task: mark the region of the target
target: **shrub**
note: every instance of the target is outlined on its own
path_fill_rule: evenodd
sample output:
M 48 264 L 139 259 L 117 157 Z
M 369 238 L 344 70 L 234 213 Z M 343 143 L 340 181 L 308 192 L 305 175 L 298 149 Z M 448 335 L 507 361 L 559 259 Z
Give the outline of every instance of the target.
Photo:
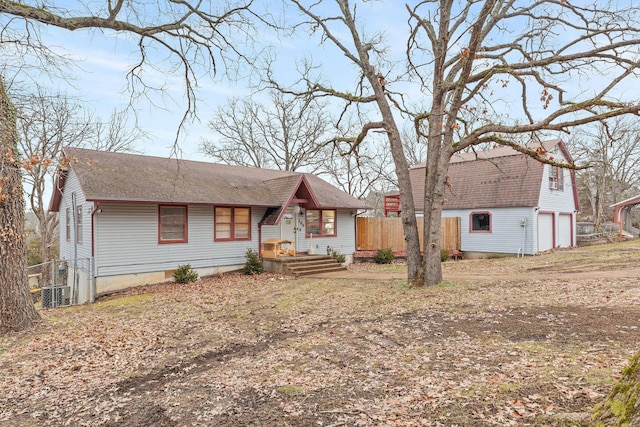
M 262 262 L 259 256 L 259 253 L 255 251 L 250 248 L 248 248 L 245 255 L 246 261 L 243 268 L 243 272 L 247 275 L 259 274 L 264 272 L 264 267 Z
M 391 248 L 388 248 L 384 249 L 379 249 L 374 257 L 374 259 L 375 263 L 382 264 L 391 264 L 395 257 L 393 252 Z
M 441 254 L 440 259 L 441 257 L 441 262 L 444 262 L 448 260 L 449 258 L 449 251 L 446 249 L 441 249 Z
M 175 270 L 173 275 L 175 282 L 183 284 L 192 282 L 198 280 L 198 275 L 197 271 L 193 270 L 190 264 L 185 264 L 180 266 Z
M 332 258 L 336 260 L 337 262 L 342 264 L 343 263 L 346 261 L 346 257 L 338 251 L 333 249 L 332 248 L 331 253 Z

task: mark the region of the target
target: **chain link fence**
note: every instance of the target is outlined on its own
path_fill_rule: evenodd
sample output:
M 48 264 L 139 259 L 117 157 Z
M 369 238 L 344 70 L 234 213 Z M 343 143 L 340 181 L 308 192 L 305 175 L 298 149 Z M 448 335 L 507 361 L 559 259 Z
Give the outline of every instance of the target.
M 93 271 L 93 257 L 73 260 L 54 260 L 44 263 L 28 267 L 29 275 L 29 283 L 31 290 L 31 294 L 35 304 L 39 305 L 43 308 L 52 308 L 94 302 L 95 298 L 95 285 Z

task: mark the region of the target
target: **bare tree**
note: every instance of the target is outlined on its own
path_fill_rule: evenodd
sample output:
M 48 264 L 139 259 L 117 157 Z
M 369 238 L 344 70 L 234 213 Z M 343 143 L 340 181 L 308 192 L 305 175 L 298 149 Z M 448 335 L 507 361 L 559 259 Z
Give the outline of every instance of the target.
M 398 177 L 408 250 L 409 279 L 414 285 L 424 273 L 424 284 L 431 285 L 442 281 L 440 257 L 440 225 L 449 165 L 453 153 L 488 144 L 510 146 L 542 162 L 568 167 L 538 154 L 519 142 L 536 140 L 545 132 L 568 132 L 573 128 L 624 114 L 638 114 L 640 106 L 630 85 L 638 70 L 638 48 L 640 44 L 639 7 L 609 3 L 605 5 L 552 0 L 521 2 L 510 0 L 427 0 L 405 6 L 406 14 L 402 19 L 409 24 L 404 37 L 405 58 L 396 57 L 382 35 L 387 26 L 396 30 L 404 24 L 390 22 L 391 14 L 385 15 L 385 19 L 376 21 L 365 11 L 389 6 L 384 2 L 336 0 L 334 9 L 327 3 L 289 0 L 305 18 L 297 27 L 320 35 L 319 42 L 337 48 L 356 70 L 354 90 L 350 91 L 333 88 L 317 77 L 316 68 L 309 66 L 302 70 L 301 85 L 289 90 L 299 94 L 338 98 L 348 108 L 368 108 L 368 114 L 362 114 L 362 131 L 350 139 L 354 145 L 360 144 L 371 130 L 383 129 L 388 137 Z M 418 259 L 416 220 L 406 162 L 398 130 L 398 121 L 404 118 L 413 120 L 415 134 L 427 141 L 424 217 L 424 263 L 421 269 L 415 265 Z M 269 75 L 271 84 L 279 86 L 275 72 Z M 364 17 L 358 20 L 362 8 Z
M 419 285 L 423 280 L 423 273 L 421 269 L 421 254 L 415 210 L 411 189 L 408 163 L 405 156 L 399 125 L 396 120 L 393 109 L 397 102 L 387 96 L 387 84 L 385 75 L 378 65 L 385 63 L 382 37 L 376 33 L 369 37 L 360 32 L 361 25 L 357 21 L 356 7 L 351 7 L 349 0 L 336 0 L 337 10 L 330 9 L 326 3 L 308 3 L 297 0 L 290 1 L 303 15 L 305 20 L 294 26 L 319 34 L 321 42 L 333 45 L 348 61 L 356 70 L 356 88 L 352 91 L 338 90 L 322 82 L 315 72 L 316 68 L 311 62 L 305 63 L 301 77 L 302 88 L 296 87 L 290 90 L 279 82 L 275 69 L 269 69 L 267 73 L 268 84 L 282 91 L 304 96 L 330 97 L 343 103 L 343 113 L 339 118 L 350 117 L 346 110 L 356 109 L 354 116 L 364 120 L 354 136 L 338 136 L 333 140 L 334 144 L 351 143 L 350 153 L 354 153 L 370 134 L 379 132 L 386 134 L 393 161 L 401 198 L 401 214 L 407 248 L 408 280 L 412 285 Z M 376 111 L 380 117 L 376 120 L 366 120 L 368 109 Z
M 136 144 L 147 141 L 149 137 L 146 131 L 140 128 L 134 123 L 129 122 L 130 116 L 126 110 L 120 111 L 114 110 L 106 122 L 100 117 L 90 119 L 90 123 L 93 133 L 87 140 L 79 144 L 86 147 L 102 151 L 121 152 L 137 152 Z
M 21 329 L 30 327 L 39 317 L 31 300 L 28 283 L 24 225 L 24 204 L 21 179 L 18 160 L 15 109 L 9 99 L 4 88 L 4 82 L 0 78 L 0 314 L 0 332 L 9 329 Z
M 640 185 L 640 128 L 636 120 L 631 120 L 626 117 L 617 117 L 602 123 L 599 123 L 576 134 L 572 147 L 576 157 L 589 163 L 590 168 L 580 171 L 577 176 L 580 193 L 587 203 L 596 231 L 599 231 L 601 223 L 607 219 L 612 219 L 612 214 L 606 215 L 605 208 L 627 198 L 634 196 L 633 192 L 637 190 Z
M 625 98 L 622 85 L 632 79 L 638 68 L 636 57 L 640 43 L 637 7 L 618 9 L 612 4 L 600 6 L 596 3 L 586 6 L 554 1 L 541 1 L 522 3 L 506 0 L 468 1 L 461 4 L 448 0 L 424 2 L 413 8 L 407 7 L 412 21 L 407 53 L 411 75 L 421 79 L 423 89 L 431 91 L 431 101 L 428 108 L 415 116 L 416 130 L 424 122 L 428 123 L 427 174 L 425 184 L 425 218 L 426 284 L 436 283 L 442 279 L 439 260 L 440 220 L 443 206 L 445 185 L 451 156 L 456 152 L 481 144 L 492 143 L 511 146 L 547 164 L 554 162 L 514 142 L 518 135 L 529 134 L 534 141 L 542 130 L 566 132 L 573 128 L 623 114 L 637 114 L 640 109 L 637 99 Z M 487 117 L 488 112 L 507 96 L 505 89 L 515 85 L 520 98 L 508 103 L 509 113 L 496 120 Z M 585 90 L 572 84 L 575 78 L 587 79 L 591 90 Z M 588 79 L 606 69 L 608 74 L 598 79 Z
M 130 69 L 128 76 L 132 99 L 148 94 L 153 88 L 145 78 L 145 71 L 149 68 L 165 66 L 164 71 L 180 76 L 184 84 L 186 103 L 181 124 L 196 116 L 196 89 L 200 76 L 213 76 L 220 62 L 224 63 L 228 54 L 241 55 L 234 43 L 234 34 L 246 34 L 247 18 L 252 0 L 194 4 L 178 0 L 164 0 L 152 4 L 142 1 L 132 1 L 80 2 L 67 4 L 66 8 L 57 6 L 53 0 L 33 1 L 0 0 L 0 15 L 3 19 L 0 34 L 0 45 L 4 51 L 12 50 L 15 57 L 21 59 L 31 54 L 32 62 L 24 61 L 23 65 L 34 65 L 42 72 L 48 64 L 56 64 L 57 57 L 39 37 L 39 28 L 51 26 L 72 31 L 87 29 L 125 33 L 137 38 L 138 57 Z M 15 113 L 2 83 L 0 87 L 2 106 L 0 113 L 0 128 L 2 132 L 0 143 L 0 164 L 3 168 L 3 188 L 0 194 L 0 235 L 2 239 L 0 274 L 0 331 L 27 328 L 39 318 L 28 293 L 24 239 L 22 188 L 16 160 Z
M 51 184 L 62 145 L 77 145 L 85 141 L 92 131 L 87 120 L 77 120 L 79 105 L 64 95 L 49 95 L 39 86 L 36 93 L 16 101 L 17 109 L 17 127 L 18 149 L 21 157 L 24 161 L 23 172 L 23 181 L 26 187 L 28 204 L 37 219 L 37 234 L 40 238 L 40 254 L 41 262 L 46 262 L 51 259 L 52 247 L 55 240 L 55 232 L 58 222 L 56 213 L 48 212 L 45 197 L 47 186 Z M 48 270 L 44 270 L 42 280 L 48 284 Z
M 316 172 L 324 156 L 321 152 L 326 151 L 324 141 L 330 122 L 323 103 L 318 100 L 292 97 L 278 92 L 271 92 L 269 104 L 263 104 L 251 99 L 233 99 L 218 109 L 214 118 L 209 123 L 210 128 L 219 138 L 202 142 L 201 151 L 220 162 L 248 166 L 293 171 L 304 169 L 310 172 Z
M 23 176 L 29 206 L 37 220 L 37 234 L 40 239 L 40 261 L 46 262 L 52 259 L 52 253 L 56 238 L 55 232 L 58 224 L 57 214 L 48 211 L 47 189 L 53 184 L 55 172 L 59 166 L 58 161 L 63 146 L 84 146 L 105 151 L 133 151 L 135 142 L 143 142 L 146 134 L 138 128 L 128 126 L 126 112 L 113 111 L 109 121 L 104 122 L 83 108 L 81 103 L 63 94 L 50 94 L 38 85 L 34 93 L 22 96 L 14 96 L 17 112 L 17 127 L 18 147 L 21 158 L 25 160 Z M 42 274 L 43 283 L 49 283 L 48 269 L 43 269 Z
M 386 146 L 374 146 L 370 144 L 360 146 L 356 153 L 341 152 L 338 146 L 333 146 L 331 152 L 322 158 L 318 174 L 328 176 L 331 181 L 344 191 L 358 198 L 362 199 L 372 192 L 381 191 L 391 185 L 397 187 L 389 151 Z

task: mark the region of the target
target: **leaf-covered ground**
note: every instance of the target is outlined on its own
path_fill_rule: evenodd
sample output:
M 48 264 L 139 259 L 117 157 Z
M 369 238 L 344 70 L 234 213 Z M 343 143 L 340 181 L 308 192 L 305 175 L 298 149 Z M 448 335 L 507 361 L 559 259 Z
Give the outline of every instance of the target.
M 428 289 L 408 289 L 404 282 L 404 265 L 356 265 L 346 274 L 311 279 L 268 274 L 255 277 L 235 275 L 206 279 L 190 285 L 162 284 L 138 288 L 102 299 L 94 305 L 40 311 L 44 320 L 35 330 L 0 337 L 0 425 L 17 426 L 286 426 L 376 426 L 589 425 L 590 408 L 610 391 L 612 384 L 640 344 L 640 242 L 626 242 L 516 259 L 445 262 L 445 283 Z

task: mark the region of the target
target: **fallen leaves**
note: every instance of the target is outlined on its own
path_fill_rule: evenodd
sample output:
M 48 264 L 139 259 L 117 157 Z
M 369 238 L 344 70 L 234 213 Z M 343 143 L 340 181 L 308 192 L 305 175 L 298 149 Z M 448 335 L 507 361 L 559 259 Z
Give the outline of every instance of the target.
M 93 305 L 41 311 L 45 322 L 33 331 L 0 336 L 0 423 L 11 425 L 248 425 L 259 421 L 266 425 L 399 425 L 403 426 L 470 425 L 539 425 L 565 422 L 583 423 L 590 407 L 608 392 L 612 377 L 619 373 L 640 340 L 639 280 L 635 277 L 604 277 L 595 270 L 594 277 L 554 278 L 553 269 L 567 268 L 557 259 L 562 253 L 521 260 L 445 262 L 446 275 L 460 275 L 446 285 L 408 291 L 400 281 L 383 280 L 307 279 L 276 275 L 229 275 L 186 285 L 162 284 L 137 288 L 102 300 Z M 526 273 L 542 262 L 545 266 L 545 277 Z M 373 265 L 351 267 L 375 271 Z M 598 264 L 583 258 L 582 265 Z

